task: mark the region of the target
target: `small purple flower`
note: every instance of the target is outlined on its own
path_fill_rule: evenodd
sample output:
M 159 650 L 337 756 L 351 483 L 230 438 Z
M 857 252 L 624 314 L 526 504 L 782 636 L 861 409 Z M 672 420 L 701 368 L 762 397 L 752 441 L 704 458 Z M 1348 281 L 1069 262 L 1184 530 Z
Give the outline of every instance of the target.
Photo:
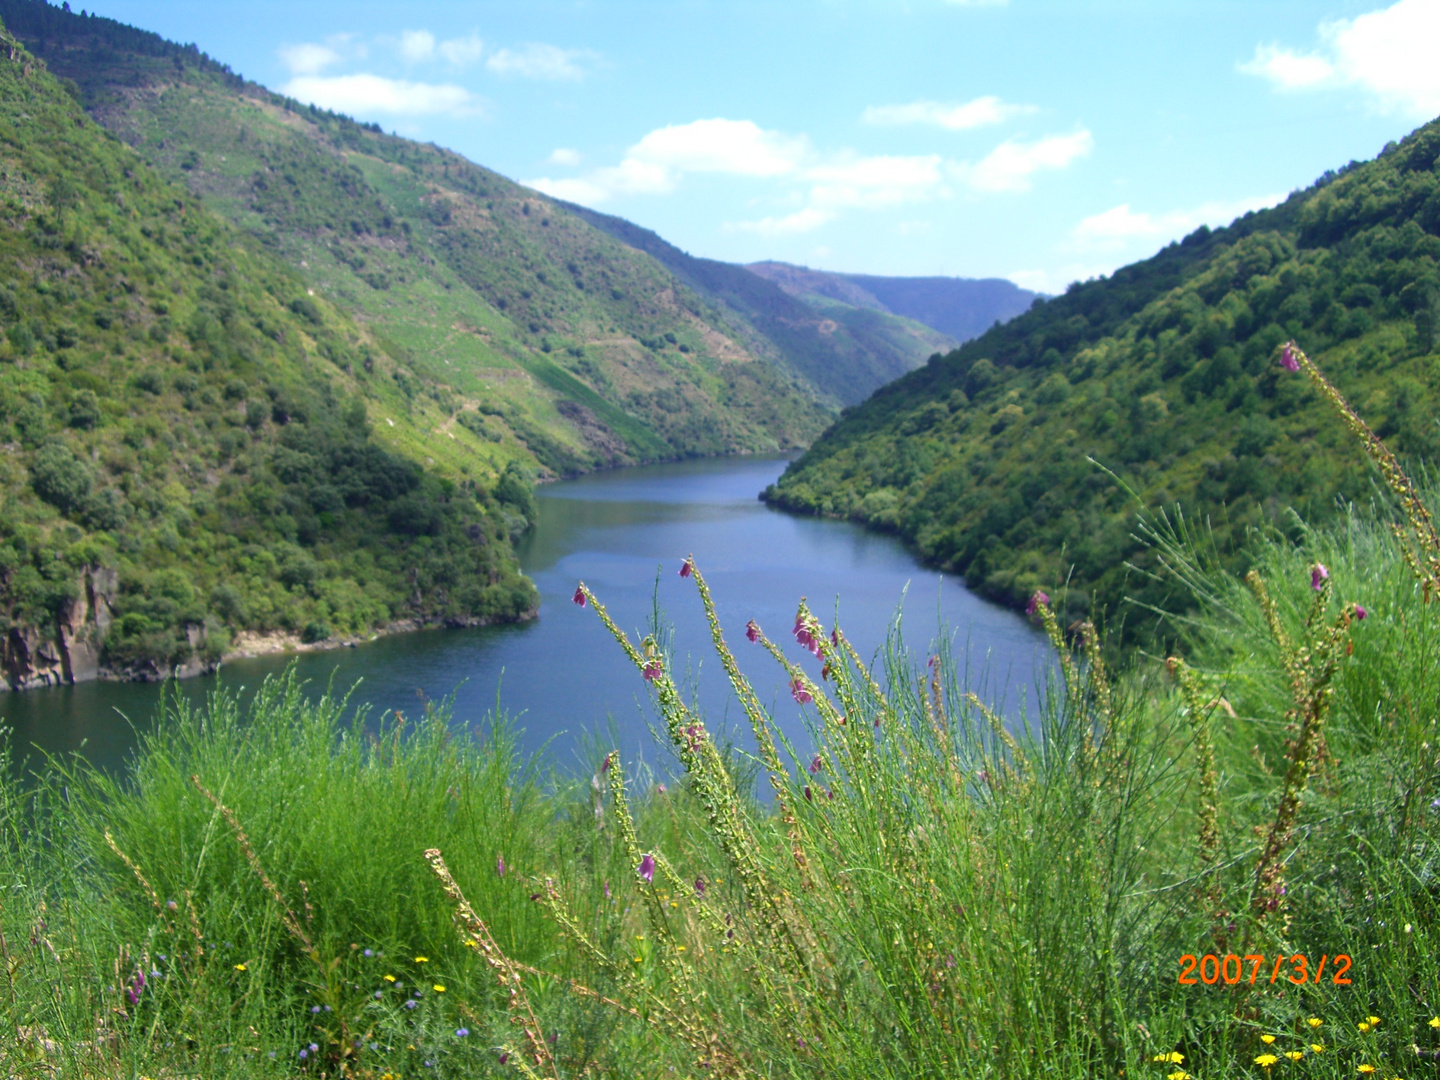
M 642 675 L 646 681 L 654 681 L 660 677 L 663 672 L 663 666 L 660 659 L 658 657 L 648 659 L 644 664 L 642 670 Z
M 318 1014 L 322 1012 L 321 1006 L 317 1005 L 313 1006 L 311 1010 L 312 1014 Z
M 601 773 L 603 775 L 608 773 L 614 761 L 615 754 L 612 752 L 606 756 L 602 764 Z
M 132 1006 L 137 1005 L 143 991 L 146 985 L 146 978 L 144 972 L 137 972 L 131 986 L 126 989 L 126 996 Z
M 506 866 L 502 855 L 497 855 L 496 870 L 497 868 L 497 875 L 502 878 L 506 875 Z
M 1283 367 L 1292 372 L 1296 372 L 1300 370 L 1300 365 L 1294 351 L 1293 343 L 1287 343 L 1282 350 L 1280 361 Z
M 470 1034 L 467 1028 L 462 1027 L 455 1030 L 456 1037 L 461 1038 L 467 1037 Z
M 659 794 L 663 795 L 667 793 L 667 786 L 663 783 L 658 784 L 656 789 Z
M 319 1051 L 318 1045 L 313 1042 L 309 1044 L 308 1048 L 310 1052 L 314 1053 Z
M 746 638 L 753 643 L 758 641 L 760 631 L 757 624 L 753 620 L 747 621 L 746 634 Z
M 298 1054 L 299 1059 L 303 1061 L 307 1059 L 309 1055 L 309 1051 L 306 1049 L 301 1049 Z
M 809 772 L 813 775 L 818 773 L 822 767 L 822 760 L 820 755 L 816 754 L 809 766 Z
M 688 559 L 682 564 L 678 575 L 683 578 L 687 578 L 691 576 L 693 571 L 691 563 Z
M 508 1053 L 504 1052 L 499 1052 L 499 1064 L 504 1065 L 508 1063 Z
M 381 1000 L 383 997 L 383 991 L 377 990 L 373 995 L 376 1000 Z
M 639 875 L 649 883 L 653 883 L 655 868 L 655 861 L 652 854 L 648 853 L 643 856 L 639 866 Z
M 611 900 L 612 898 L 610 883 L 606 880 L 603 885 L 603 889 L 604 895 L 607 901 Z
M 804 789 L 804 796 L 807 801 L 813 801 L 813 797 L 811 788 L 807 785 Z
M 178 908 L 177 902 L 173 900 L 167 900 L 166 905 L 167 910 L 172 911 L 176 911 Z
M 578 586 L 572 597 L 572 602 L 582 608 L 586 606 L 587 600 L 583 590 L 583 586 Z
M 410 999 L 405 1002 L 405 1008 L 412 1010 L 418 1006 L 418 1002 L 414 999 Z
M 374 955 L 374 949 L 367 948 L 363 950 L 362 955 L 367 958 L 372 958 Z
M 697 895 L 702 897 L 706 891 L 707 885 L 703 877 L 697 877 L 694 883 L 694 887 Z
M 1359 604 L 1355 604 L 1355 618 L 1358 620 L 1364 620 L 1368 615 L 1368 610 Z
M 1043 591 L 1037 590 L 1031 597 L 1025 610 L 1026 616 L 1033 616 L 1038 608 L 1042 605 L 1048 605 L 1050 601 L 1050 597 Z
M 951 968 L 952 969 L 956 967 L 956 961 L 954 955 L 953 954 L 948 954 L 945 962 L 947 968 Z
M 797 677 L 792 680 L 790 688 L 793 697 L 796 702 L 803 705 L 809 703 L 813 700 L 812 696 L 804 686 L 800 678 Z
M 1319 591 L 1322 587 L 1322 583 L 1328 579 L 1330 575 L 1328 569 L 1321 563 L 1317 563 L 1312 566 L 1311 585 L 1312 590 Z

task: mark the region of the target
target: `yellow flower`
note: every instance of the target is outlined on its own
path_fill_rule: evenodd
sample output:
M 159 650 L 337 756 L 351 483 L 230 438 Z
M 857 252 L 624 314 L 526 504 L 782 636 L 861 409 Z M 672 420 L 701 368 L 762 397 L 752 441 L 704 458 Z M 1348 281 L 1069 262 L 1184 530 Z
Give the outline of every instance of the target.
M 1358 1071 L 1363 1074 L 1370 1074 L 1376 1071 L 1376 1067 L 1367 1063 L 1363 1063 L 1358 1066 Z
M 437 993 L 443 993 L 446 991 L 446 987 L 441 984 L 433 984 L 432 989 Z
M 1184 1060 L 1184 1055 L 1178 1052 L 1173 1052 L 1173 1051 L 1164 1057 L 1164 1059 L 1171 1063 L 1178 1064 L 1182 1063 Z
M 1324 1052 L 1324 1048 L 1322 1044 L 1310 1044 L 1310 1048 L 1313 1053 L 1319 1054 Z
M 479 948 L 478 943 L 473 939 L 468 939 L 463 943 L 465 947 L 472 948 Z
M 383 976 L 385 981 L 392 983 L 396 982 L 397 980 L 396 976 L 392 974 L 387 974 Z
M 1317 1028 L 1322 1025 L 1323 1021 L 1321 1019 L 1313 1017 L 1307 1020 L 1307 1024 L 1312 1028 Z
M 1278 1059 L 1276 1055 L 1267 1053 L 1259 1056 L 1255 1059 L 1255 1063 L 1259 1065 L 1263 1068 L 1269 1069 Z
M 1371 1029 L 1371 1025 L 1367 1022 L 1362 1022 L 1357 1025 L 1360 1032 L 1365 1033 Z
M 1365 1021 L 1373 1027 L 1377 1025 L 1381 1022 L 1379 1018 L 1375 1016 L 1368 1016 Z
M 1177 1070 L 1167 1075 L 1166 1080 L 1191 1080 L 1189 1074 L 1177 1069 Z
M 1300 1060 L 1303 1056 L 1303 1051 L 1293 1050 L 1284 1053 L 1284 1056 L 1293 1062 Z
M 1434 1017 L 1428 1022 L 1428 1026 L 1435 1028 L 1440 1029 L 1440 1017 Z
M 234 969 L 240 972 L 245 972 L 247 968 L 246 964 L 242 963 L 238 963 L 234 965 Z
M 1261 1037 L 1261 1041 L 1268 1045 L 1274 1043 L 1276 1038 L 1274 1035 L 1268 1034 L 1263 1034 Z
M 425 963 L 429 962 L 429 958 L 425 956 L 417 956 L 414 958 L 416 963 Z

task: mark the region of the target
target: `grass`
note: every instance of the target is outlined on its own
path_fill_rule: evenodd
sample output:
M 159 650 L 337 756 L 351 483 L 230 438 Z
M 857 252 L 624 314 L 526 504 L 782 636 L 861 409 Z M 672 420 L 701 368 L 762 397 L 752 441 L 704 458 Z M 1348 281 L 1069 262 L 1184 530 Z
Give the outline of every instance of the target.
M 1352 511 L 1336 526 L 1253 538 L 1248 582 L 1219 568 L 1181 518 L 1147 523 L 1156 558 L 1199 597 L 1175 659 L 1140 656 L 1113 672 L 1089 623 L 1064 631 L 1044 599 L 1035 608 L 1063 660 L 1023 738 L 1011 735 L 960 682 L 951 658 L 914 655 L 897 636 L 871 666 L 801 605 L 794 633 L 798 662 L 759 627 L 734 649 L 715 632 L 715 647 L 752 725 L 753 754 L 718 747 L 673 680 L 662 627 L 639 643 L 614 630 L 623 656 L 650 687 L 684 781 L 665 792 L 598 747 L 589 781 L 565 782 L 517 756 L 503 720 L 471 736 L 451 731 L 444 704 L 413 720 L 369 718 L 341 698 L 308 704 L 292 678 L 272 680 L 243 717 L 224 695 L 193 711 L 175 702 L 120 779 L 68 762 L 0 795 L 3 1064 L 12 1076 L 382 1076 L 1147 1077 L 1409 1077 L 1434 1074 L 1440 1047 L 1437 905 L 1440 817 L 1435 609 L 1424 601 L 1436 555 L 1415 505 Z M 742 673 L 767 653 L 786 665 L 810 740 L 789 746 L 754 698 Z M 713 610 L 699 568 L 687 563 L 707 612 Z

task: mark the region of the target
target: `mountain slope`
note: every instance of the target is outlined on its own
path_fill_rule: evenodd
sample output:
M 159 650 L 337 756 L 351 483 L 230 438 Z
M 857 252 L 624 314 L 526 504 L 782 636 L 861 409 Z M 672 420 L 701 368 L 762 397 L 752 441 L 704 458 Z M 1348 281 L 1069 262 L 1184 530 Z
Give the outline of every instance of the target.
M 1117 471 L 1149 507 L 1181 503 L 1191 520 L 1209 518 L 1221 549 L 1236 557 L 1248 528 L 1297 528 L 1291 508 L 1313 521 L 1334 512 L 1337 498 L 1367 499 L 1372 477 L 1322 401 L 1276 365 L 1277 347 L 1293 337 L 1317 360 L 1400 454 L 1433 460 L 1439 451 L 1440 356 L 1435 352 L 1440 303 L 1440 121 L 1426 125 L 1373 161 L 1332 174 L 1273 209 L 1247 215 L 1223 230 L 1200 230 L 1150 259 L 1070 290 L 885 388 L 837 422 L 766 494 L 771 503 L 792 509 L 853 518 L 902 533 L 931 561 L 957 571 L 988 597 L 1019 605 L 1038 586 L 1054 594 L 1068 579 L 1071 616 L 1099 608 L 1116 614 L 1125 595 L 1158 605 L 1171 601 L 1162 583 L 1125 570 L 1126 561 L 1144 571 L 1149 554 L 1132 538 L 1132 502 L 1087 456 Z M 1132 618 L 1126 635 L 1149 633 Z
M 798 298 L 764 276 L 734 264 L 691 256 L 649 230 L 617 217 L 566 202 L 567 209 L 630 246 L 655 258 L 698 294 L 712 299 L 730 313 L 750 347 L 769 355 L 806 379 L 830 400 L 847 405 L 857 403 L 884 384 L 918 367 L 928 355 L 955 344 L 949 337 L 910 320 L 895 318 L 880 305 L 858 305 L 839 297 L 825 297 L 819 304 Z
M 921 323 L 962 343 L 986 331 L 995 321 L 1005 321 L 1027 310 L 1039 295 L 1003 279 L 970 279 L 947 277 L 893 277 L 825 272 L 772 261 L 748 264 L 745 269 L 774 282 L 791 295 L 812 302 L 820 298 L 880 311 Z
M 828 397 L 784 364 L 779 349 L 731 319 L 652 259 L 581 220 L 554 202 L 439 148 L 385 135 L 377 128 L 298 104 L 238 78 L 202 55 L 109 20 L 68 13 L 37 0 L 3 0 L 0 12 L 58 73 L 71 79 L 92 115 L 162 171 L 291 264 L 317 293 L 354 312 L 375 334 L 455 392 L 456 418 L 495 441 L 495 453 L 557 476 L 613 464 L 682 456 L 795 448 L 809 442 L 829 419 Z
M 430 437 L 448 393 L 276 260 L 87 119 L 69 92 L 8 33 L 0 31 L 0 400 L 0 671 L 10 687 L 79 680 L 102 672 L 151 678 L 212 664 L 241 633 L 281 633 L 315 639 L 362 632 L 395 620 L 468 621 L 522 618 L 537 600 L 510 551 L 509 534 L 524 527 L 531 496 L 522 476 L 487 464 L 485 440 L 466 430 L 440 442 Z

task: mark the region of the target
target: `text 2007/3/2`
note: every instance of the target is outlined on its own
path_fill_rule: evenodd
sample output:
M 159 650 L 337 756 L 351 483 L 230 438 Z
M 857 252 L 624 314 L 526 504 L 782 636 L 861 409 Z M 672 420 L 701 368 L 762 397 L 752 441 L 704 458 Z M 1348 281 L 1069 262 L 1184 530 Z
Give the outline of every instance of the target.
M 1194 954 L 1184 954 L 1179 961 L 1181 970 L 1178 981 L 1181 985 L 1214 984 L 1218 983 L 1235 984 L 1244 980 L 1244 966 L 1249 964 L 1248 984 L 1255 985 L 1258 974 L 1263 980 L 1266 957 L 1260 954 L 1247 954 L 1243 957 L 1230 953 L 1221 958 L 1209 953 L 1198 959 Z M 1349 955 L 1322 956 L 1311 977 L 1308 959 L 1301 953 L 1290 956 L 1277 956 L 1269 973 L 1269 984 L 1284 978 L 1295 984 L 1320 983 L 1329 962 L 1332 984 L 1349 985 L 1352 981 L 1347 975 L 1352 963 Z

